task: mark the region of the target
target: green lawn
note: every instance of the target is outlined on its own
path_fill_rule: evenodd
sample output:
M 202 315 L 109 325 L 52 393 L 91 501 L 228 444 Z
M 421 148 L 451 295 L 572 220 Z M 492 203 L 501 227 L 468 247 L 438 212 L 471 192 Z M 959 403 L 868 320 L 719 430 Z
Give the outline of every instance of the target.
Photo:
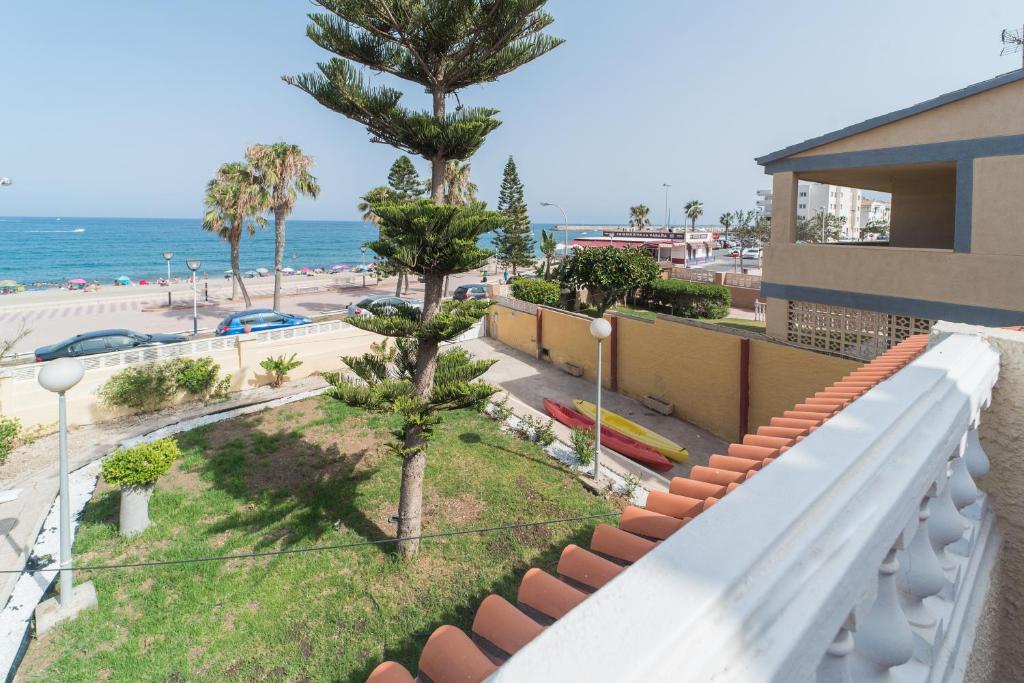
M 722 319 L 709 319 L 703 321 L 737 329 L 758 332 L 764 334 L 766 330 L 765 322 L 739 318 L 724 318 Z
M 303 680 L 361 681 L 382 659 L 398 659 L 415 673 L 418 653 L 431 630 L 446 622 L 468 629 L 481 598 L 494 591 L 514 601 L 519 579 L 530 565 L 553 571 L 562 547 L 571 542 L 586 544 L 596 520 L 424 541 L 417 559 L 404 563 L 385 545 L 244 560 L 125 570 L 77 572 L 76 580 L 94 580 L 101 605 L 31 643 L 19 676 L 26 680 L 80 681 Z M 118 493 L 102 483 L 87 508 L 75 543 L 76 565 L 199 557 L 386 538 L 395 532 L 387 518 L 396 512 L 401 462 L 382 447 L 394 425 L 390 416 L 375 416 L 327 399 L 314 399 L 196 430 L 178 437 L 185 456 L 158 486 L 151 503 L 152 527 L 131 541 L 117 536 Z M 433 440 L 426 476 L 425 531 L 473 528 L 618 510 L 620 502 L 590 495 L 573 475 L 546 456 L 540 448 L 499 431 L 497 423 L 472 411 L 451 413 Z
M 615 304 L 608 311 L 612 313 L 619 313 L 652 320 L 656 318 L 656 312 L 647 309 L 635 308 L 622 304 Z M 593 306 L 581 308 L 579 312 L 592 317 L 597 317 L 597 308 Z

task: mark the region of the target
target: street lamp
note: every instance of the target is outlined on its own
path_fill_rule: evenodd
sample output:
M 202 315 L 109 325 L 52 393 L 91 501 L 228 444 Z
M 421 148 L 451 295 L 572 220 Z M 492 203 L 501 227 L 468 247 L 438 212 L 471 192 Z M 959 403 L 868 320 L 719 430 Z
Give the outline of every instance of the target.
M 69 470 L 67 446 L 67 419 L 65 394 L 81 380 L 84 374 L 84 365 L 78 359 L 65 357 L 54 360 L 44 365 L 38 375 L 38 382 L 44 389 L 58 394 L 59 418 L 59 534 L 60 550 L 59 554 L 60 580 L 59 613 L 53 618 L 47 620 L 48 624 L 72 615 L 74 611 L 96 605 L 95 591 L 91 584 L 83 584 L 87 589 L 82 591 L 78 605 L 73 606 L 72 568 L 71 551 L 71 518 L 69 492 Z M 53 607 L 45 608 L 39 606 L 49 613 Z
M 665 189 L 665 204 L 664 221 L 664 225 L 666 229 L 669 227 L 668 210 L 669 212 L 669 203 L 668 199 L 670 184 L 664 183 L 662 185 Z
M 362 285 L 364 289 L 366 286 L 366 272 L 365 257 L 367 249 L 364 245 L 360 247 L 361 257 Z
M 563 258 L 568 257 L 568 222 L 565 211 L 559 205 L 548 202 L 541 202 L 540 206 L 558 208 L 563 217 L 564 234 L 563 249 Z
M 168 307 L 172 306 L 171 292 L 170 288 L 171 284 L 171 260 L 174 252 L 166 251 L 162 253 L 166 263 L 167 273 L 167 277 L 166 281 L 168 289 Z
M 193 295 L 193 336 L 197 335 L 198 331 L 197 302 L 197 293 L 196 272 L 201 266 L 201 261 L 197 259 L 186 260 L 186 266 L 192 273 Z
M 602 354 L 603 340 L 611 335 L 612 329 L 610 322 L 603 318 L 594 318 L 589 327 L 590 334 L 597 339 L 598 345 L 597 349 L 596 396 L 595 429 L 595 451 L 593 475 L 594 481 L 598 479 L 600 471 L 600 466 L 599 462 L 601 449 L 601 427 L 602 409 L 601 405 L 602 387 Z

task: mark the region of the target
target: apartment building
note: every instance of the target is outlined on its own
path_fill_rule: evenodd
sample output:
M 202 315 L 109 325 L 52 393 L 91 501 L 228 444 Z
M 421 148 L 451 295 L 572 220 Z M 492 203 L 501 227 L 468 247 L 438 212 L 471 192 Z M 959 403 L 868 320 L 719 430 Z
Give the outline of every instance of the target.
M 864 227 L 862 206 L 865 199 L 861 190 L 854 188 L 818 183 L 799 183 L 796 213 L 798 219 L 805 220 L 819 212 L 823 212 L 845 218 L 846 222 L 840 238 L 846 240 L 854 240 L 859 239 L 861 227 Z M 772 218 L 773 191 L 769 190 L 758 190 L 757 210 Z

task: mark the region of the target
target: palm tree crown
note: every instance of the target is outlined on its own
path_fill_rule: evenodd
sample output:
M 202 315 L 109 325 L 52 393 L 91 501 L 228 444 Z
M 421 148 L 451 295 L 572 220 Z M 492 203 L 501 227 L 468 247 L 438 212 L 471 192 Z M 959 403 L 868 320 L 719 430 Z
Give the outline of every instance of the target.
M 231 251 L 231 263 L 236 285 L 241 288 L 247 309 L 251 306 L 251 301 L 241 277 L 239 262 L 239 251 L 243 229 L 254 235 L 257 228 L 265 227 L 267 220 L 262 214 L 269 209 L 270 197 L 248 163 L 232 162 L 221 165 L 208 184 L 204 203 L 207 209 L 202 222 L 203 229 L 214 233 L 229 243 Z
M 641 228 L 651 224 L 649 216 L 650 210 L 644 203 L 630 207 L 630 226 Z
M 704 210 L 703 203 L 698 200 L 689 200 L 684 206 L 685 215 L 691 220 L 691 227 L 695 229 L 696 220 L 703 214 Z
M 470 205 L 476 201 L 478 186 L 471 179 L 471 166 L 469 162 L 461 163 L 455 160 L 451 160 L 447 162 L 445 174 L 445 189 L 444 193 L 445 203 L 459 205 Z

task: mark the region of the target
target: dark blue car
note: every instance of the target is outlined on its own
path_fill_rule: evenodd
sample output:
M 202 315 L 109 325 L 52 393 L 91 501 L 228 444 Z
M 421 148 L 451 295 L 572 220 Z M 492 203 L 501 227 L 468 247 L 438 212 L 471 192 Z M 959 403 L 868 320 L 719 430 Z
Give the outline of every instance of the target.
M 216 334 L 220 336 L 257 332 L 309 324 L 311 320 L 304 317 L 276 311 L 269 309 L 252 309 L 232 314 L 221 321 L 216 328 Z

